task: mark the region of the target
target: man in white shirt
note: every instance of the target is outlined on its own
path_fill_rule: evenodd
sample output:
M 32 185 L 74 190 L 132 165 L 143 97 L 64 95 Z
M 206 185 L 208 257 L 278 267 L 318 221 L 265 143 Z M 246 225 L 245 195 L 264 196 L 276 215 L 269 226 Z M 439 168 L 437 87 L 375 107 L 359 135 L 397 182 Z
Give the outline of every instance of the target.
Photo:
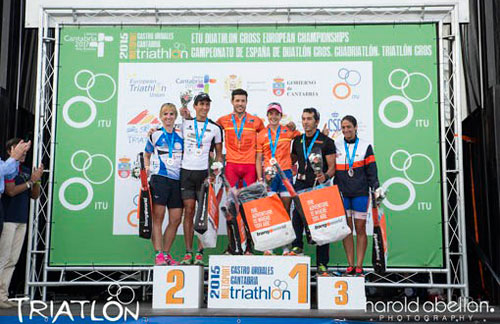
M 214 147 L 216 153 L 215 160 L 222 163 L 222 129 L 214 122 L 208 118 L 208 113 L 210 109 L 211 100 L 208 94 L 204 93 L 200 93 L 194 99 L 194 108 L 197 116 L 193 119 L 185 119 L 182 126 L 184 142 L 184 150 L 181 171 L 181 196 L 183 200 L 184 208 L 184 218 L 183 222 L 184 238 L 186 246 L 186 254 L 180 264 L 187 265 L 193 264 L 198 265 L 203 265 L 203 248 L 199 241 L 197 254 L 193 258 L 193 221 L 195 213 L 196 200 L 204 182 L 208 175 L 210 150 Z

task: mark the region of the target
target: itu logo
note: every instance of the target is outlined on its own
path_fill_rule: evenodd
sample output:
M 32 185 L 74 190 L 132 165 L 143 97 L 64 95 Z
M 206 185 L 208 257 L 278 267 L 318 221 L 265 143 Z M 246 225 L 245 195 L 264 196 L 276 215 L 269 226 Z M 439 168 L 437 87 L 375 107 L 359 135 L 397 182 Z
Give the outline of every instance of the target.
M 359 71 L 355 70 L 349 70 L 345 68 L 341 68 L 337 74 L 341 82 L 336 83 L 333 87 L 332 92 L 334 97 L 339 100 L 344 100 L 352 97 L 352 99 L 359 99 L 359 95 L 352 95 L 352 88 L 357 86 L 361 81 L 361 75 Z
M 104 56 L 105 43 L 107 42 L 111 42 L 113 41 L 113 37 L 112 36 L 108 36 L 103 33 L 98 33 L 97 40 L 89 43 L 89 47 L 92 47 L 97 49 L 97 57 L 99 57 L 99 58 Z

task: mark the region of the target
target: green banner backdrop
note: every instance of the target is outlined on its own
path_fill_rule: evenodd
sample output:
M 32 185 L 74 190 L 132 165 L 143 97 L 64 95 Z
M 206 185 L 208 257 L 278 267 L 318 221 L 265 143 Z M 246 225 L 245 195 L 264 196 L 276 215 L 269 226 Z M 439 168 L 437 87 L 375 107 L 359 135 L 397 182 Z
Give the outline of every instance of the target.
M 341 136 L 340 120 L 346 113 L 358 117 L 360 136 L 374 143 L 380 181 L 389 193 L 384 205 L 388 221 L 389 253 L 388 265 L 400 267 L 443 267 L 441 179 L 436 31 L 435 24 L 406 24 L 399 25 L 287 26 L 222 27 L 62 27 L 60 35 L 56 135 L 50 265 L 150 265 L 153 261 L 152 243 L 137 236 L 136 201 L 140 183 L 129 175 L 135 155 L 144 148 L 146 131 L 160 122 L 156 117 L 162 102 L 179 103 L 179 93 L 186 89 L 209 92 L 213 100 L 209 116 L 214 120 L 232 110 L 229 100 L 231 89 L 242 87 L 249 92 L 248 111 L 265 119 L 266 103 L 280 101 L 285 109 L 285 119 L 294 121 L 300 128 L 300 113 L 304 107 L 315 106 L 321 111 L 321 128 L 325 123 L 333 137 Z M 345 264 L 345 256 L 340 242 L 332 245 L 330 265 Z M 174 244 L 173 255 L 179 257 L 185 252 L 181 234 Z M 209 253 L 221 253 L 225 247 L 225 237 L 221 237 L 219 247 Z M 370 252 L 365 263 L 370 264 Z

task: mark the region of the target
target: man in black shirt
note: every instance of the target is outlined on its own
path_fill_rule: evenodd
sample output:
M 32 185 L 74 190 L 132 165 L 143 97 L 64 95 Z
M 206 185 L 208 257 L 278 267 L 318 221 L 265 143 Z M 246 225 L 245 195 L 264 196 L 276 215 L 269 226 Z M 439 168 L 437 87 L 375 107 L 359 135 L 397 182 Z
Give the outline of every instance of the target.
M 295 137 L 292 146 L 292 163 L 298 162 L 298 171 L 294 187 L 296 191 L 311 188 L 317 183 L 323 183 L 335 175 L 335 153 L 336 153 L 334 141 L 319 131 L 318 126 L 320 118 L 318 111 L 314 108 L 304 108 L 302 116 L 302 122 L 304 134 Z M 300 216 L 295 208 L 293 213 L 293 217 L 292 221 L 296 236 L 295 240 L 292 244 L 292 249 L 288 255 L 303 255 L 303 235 L 304 225 Z M 327 275 L 327 265 L 329 261 L 329 244 L 321 246 L 317 246 L 317 259 L 318 275 Z M 323 161 L 323 167 L 321 171 L 315 173 L 314 169 L 309 160 L 310 154 L 320 154 Z

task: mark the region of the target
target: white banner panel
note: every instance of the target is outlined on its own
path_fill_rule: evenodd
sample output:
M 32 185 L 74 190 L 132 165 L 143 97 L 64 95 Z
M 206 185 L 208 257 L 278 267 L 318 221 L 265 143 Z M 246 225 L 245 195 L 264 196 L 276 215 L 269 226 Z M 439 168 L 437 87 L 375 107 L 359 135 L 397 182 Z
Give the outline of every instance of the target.
M 360 136 L 369 142 L 373 142 L 373 95 L 372 62 L 269 62 L 233 63 L 121 63 L 119 69 L 116 156 L 118 177 L 115 177 L 115 201 L 114 210 L 113 235 L 128 235 L 137 233 L 136 207 L 138 186 L 137 180 L 132 179 L 129 170 L 136 154 L 144 149 L 147 131 L 153 126 L 161 124 L 157 118 L 161 104 L 169 102 L 180 105 L 179 94 L 189 88 L 195 94 L 202 91 L 209 93 L 212 100 L 212 107 L 208 117 L 215 121 L 221 116 L 233 112 L 230 100 L 231 91 L 236 88 L 246 89 L 249 93 L 247 111 L 260 117 L 267 123 L 267 119 L 264 114 L 267 104 L 274 101 L 280 102 L 284 110 L 284 120 L 296 122 L 298 130 L 302 130 L 301 115 L 303 108 L 316 107 L 321 114 L 320 129 L 326 124 L 334 131 L 334 136 L 341 136 L 340 119 L 347 114 L 355 116 L 359 120 L 358 129 Z

